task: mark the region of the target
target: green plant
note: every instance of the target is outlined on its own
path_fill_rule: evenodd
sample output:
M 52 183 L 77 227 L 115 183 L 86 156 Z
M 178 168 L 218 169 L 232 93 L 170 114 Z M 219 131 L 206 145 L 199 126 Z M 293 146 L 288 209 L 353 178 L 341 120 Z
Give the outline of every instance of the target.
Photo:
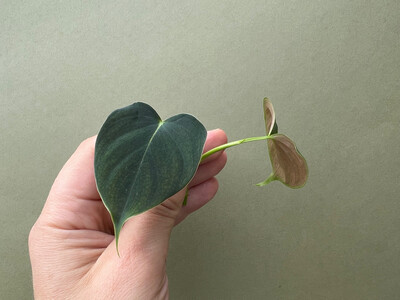
M 99 132 L 96 142 L 94 167 L 97 187 L 103 202 L 112 217 L 117 245 L 120 231 L 123 225 L 128 218 L 146 211 L 159 204 L 185 187 L 193 177 L 201 160 L 217 152 L 230 147 L 253 141 L 267 140 L 269 154 L 272 166 L 272 173 L 266 180 L 256 185 L 261 186 L 277 180 L 292 188 L 302 187 L 306 183 L 308 172 L 306 161 L 297 149 L 294 143 L 286 136 L 278 133 L 278 128 L 272 103 L 265 97 L 263 105 L 266 132 L 266 136 L 247 138 L 222 145 L 202 154 L 207 132 L 203 125 L 193 116 L 186 114 L 180 114 L 163 121 L 152 107 L 144 103 L 138 102 L 115 111 L 109 116 Z

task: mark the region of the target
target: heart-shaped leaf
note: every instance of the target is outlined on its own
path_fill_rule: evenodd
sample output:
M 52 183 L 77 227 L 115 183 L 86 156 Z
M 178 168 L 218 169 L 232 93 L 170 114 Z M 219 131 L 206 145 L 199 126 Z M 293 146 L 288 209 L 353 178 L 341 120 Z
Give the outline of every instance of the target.
M 297 149 L 293 141 L 290 140 L 287 136 L 280 134 L 273 134 L 268 141 L 269 154 L 273 170 L 273 172 L 265 181 L 256 185 L 261 186 L 266 185 L 272 181 L 277 180 L 292 188 L 299 188 L 305 185 L 308 177 L 308 169 L 306 161 L 299 151 Z
M 276 134 L 278 131 L 278 126 L 276 122 L 275 112 L 273 106 L 271 102 L 268 98 L 264 98 L 263 103 L 264 117 L 267 135 Z
M 180 114 L 163 121 L 152 107 L 144 103 L 139 102 L 115 111 L 109 116 L 99 132 L 96 142 L 95 153 L 95 173 L 97 188 L 104 204 L 110 213 L 113 222 L 117 244 L 120 230 L 127 219 L 143 212 L 159 204 L 185 187 L 193 177 L 199 164 L 207 133 L 206 129 L 195 117 L 185 114 Z
M 257 186 L 263 186 L 275 180 L 279 180 L 286 185 L 292 188 L 298 188 L 304 186 L 307 180 L 308 172 L 307 164 L 304 158 L 297 149 L 294 143 L 285 135 L 278 134 L 278 126 L 276 122 L 275 112 L 272 103 L 268 98 L 264 98 L 263 105 L 264 116 L 267 136 L 268 136 L 268 147 L 270 159 L 272 164 L 273 172 L 265 181 L 257 184 Z

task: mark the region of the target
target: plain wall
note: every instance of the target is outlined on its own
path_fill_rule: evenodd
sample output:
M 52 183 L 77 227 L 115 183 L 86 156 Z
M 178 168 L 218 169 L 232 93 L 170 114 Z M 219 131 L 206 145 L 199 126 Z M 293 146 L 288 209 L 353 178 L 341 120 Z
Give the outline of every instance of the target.
M 64 1 L 3 1 L 0 5 L 0 165 L 0 299 L 32 299 L 31 275 L 27 246 L 28 232 L 40 212 L 52 183 L 63 164 L 82 140 L 97 133 L 108 114 L 117 108 L 139 101 L 150 103 L 164 118 L 182 112 L 191 113 L 200 119 L 207 129 L 220 128 L 225 129 L 230 141 L 264 134 L 262 99 L 267 95 L 274 104 L 280 131 L 293 139 L 308 162 L 310 172 L 309 181 L 303 189 L 292 190 L 277 182 L 262 188 L 253 185 L 269 176 L 270 166 L 265 142 L 252 143 L 229 149 L 227 166 L 219 176 L 220 189 L 214 201 L 193 215 L 175 229 L 171 243 L 168 265 L 171 299 L 398 299 L 400 292 L 400 139 L 400 4 L 398 0 L 374 1 L 272 1 Z

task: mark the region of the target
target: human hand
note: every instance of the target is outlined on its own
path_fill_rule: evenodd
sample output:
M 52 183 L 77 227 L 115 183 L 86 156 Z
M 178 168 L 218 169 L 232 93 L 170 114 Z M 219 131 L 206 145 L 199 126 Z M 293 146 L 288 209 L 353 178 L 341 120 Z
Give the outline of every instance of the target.
M 166 262 L 169 240 L 172 228 L 187 216 L 201 207 L 214 197 L 218 188 L 218 183 L 214 176 L 220 172 L 226 163 L 226 153 L 218 152 L 202 162 L 189 185 L 190 190 L 187 205 L 182 207 L 185 191 L 183 190 L 152 209 L 129 219 L 122 228 L 119 241 L 119 258 L 117 254 L 111 219 L 101 200 L 96 188 L 94 173 L 94 150 L 96 137 L 92 137 L 82 143 L 61 170 L 53 185 L 41 214 L 31 230 L 29 237 L 29 249 L 32 267 L 34 293 L 36 299 L 161 299 L 168 298 L 168 282 L 166 272 Z M 208 131 L 205 147 L 205 151 L 227 142 L 226 134 L 221 130 Z

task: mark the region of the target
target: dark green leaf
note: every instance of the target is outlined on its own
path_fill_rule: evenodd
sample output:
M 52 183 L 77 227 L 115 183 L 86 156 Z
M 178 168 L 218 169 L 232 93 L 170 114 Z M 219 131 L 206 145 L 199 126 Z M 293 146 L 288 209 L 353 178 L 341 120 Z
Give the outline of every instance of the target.
M 97 187 L 102 199 L 112 218 L 117 242 L 120 230 L 127 219 L 134 215 L 142 213 L 159 204 L 185 187 L 195 174 L 200 160 L 207 133 L 203 125 L 193 116 L 185 114 L 180 114 L 163 121 L 152 107 L 144 103 L 139 102 L 115 111 L 110 115 L 102 127 L 97 138 L 95 152 L 95 174 Z

